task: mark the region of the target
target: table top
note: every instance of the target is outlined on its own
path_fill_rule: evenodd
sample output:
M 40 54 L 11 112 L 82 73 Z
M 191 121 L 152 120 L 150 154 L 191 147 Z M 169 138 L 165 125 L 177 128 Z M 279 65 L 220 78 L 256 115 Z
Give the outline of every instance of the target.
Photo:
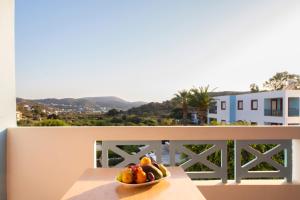
M 159 183 L 151 185 L 138 187 L 130 187 L 122 185 L 115 180 L 116 176 L 121 169 L 119 168 L 105 168 L 87 169 L 83 174 L 74 184 L 69 190 L 63 197 L 62 200 L 101 200 L 99 199 L 108 200 L 122 199 L 127 200 L 139 200 L 143 199 L 152 200 L 181 199 L 198 200 L 205 199 L 194 183 L 192 181 L 186 174 L 181 167 L 171 167 L 167 169 L 171 172 L 171 177 L 160 181 Z

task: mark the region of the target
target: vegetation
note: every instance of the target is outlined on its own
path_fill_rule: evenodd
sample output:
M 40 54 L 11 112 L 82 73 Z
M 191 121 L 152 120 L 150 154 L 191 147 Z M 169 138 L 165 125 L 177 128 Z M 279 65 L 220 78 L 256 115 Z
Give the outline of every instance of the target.
M 43 120 L 39 122 L 37 122 L 33 125 L 38 126 L 67 126 L 68 124 L 61 120 L 55 119 L 45 119 L 47 120 Z
M 285 88 L 292 89 L 300 89 L 300 75 L 295 74 L 291 74 L 286 71 L 282 72 L 277 73 L 267 81 L 264 83 L 264 87 L 265 87 L 270 90 L 281 90 Z
M 258 92 L 259 92 L 259 86 L 257 84 L 253 83 L 250 85 L 250 89 L 251 93 Z
M 177 95 L 176 93 L 175 96 L 175 101 L 179 102 L 179 103 L 182 107 L 182 112 L 183 124 L 186 125 L 187 123 L 188 107 L 188 102 L 190 94 L 189 91 L 185 90 L 181 90 L 183 91 L 178 91 Z
M 207 112 L 209 108 L 212 104 L 214 100 L 213 99 L 210 95 L 209 92 L 209 86 L 204 87 L 194 88 L 190 90 L 188 99 L 189 105 L 197 109 L 197 112 L 200 120 L 200 124 L 203 125 L 207 120 Z

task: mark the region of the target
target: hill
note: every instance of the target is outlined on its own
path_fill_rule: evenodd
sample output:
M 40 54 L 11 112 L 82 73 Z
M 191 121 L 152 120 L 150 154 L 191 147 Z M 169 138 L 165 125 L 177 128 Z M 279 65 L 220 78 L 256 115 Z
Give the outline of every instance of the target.
M 72 98 L 68 98 L 58 99 L 54 98 L 40 99 L 27 99 L 17 98 L 17 104 L 21 103 L 31 105 L 38 104 L 46 106 L 52 108 L 54 108 L 65 111 L 100 111 L 104 112 L 114 108 L 119 110 L 123 110 L 125 111 L 133 107 L 137 107 L 142 105 L 146 103 L 144 102 L 130 102 L 117 97 L 109 96 L 105 96 L 103 97 L 96 97 Z

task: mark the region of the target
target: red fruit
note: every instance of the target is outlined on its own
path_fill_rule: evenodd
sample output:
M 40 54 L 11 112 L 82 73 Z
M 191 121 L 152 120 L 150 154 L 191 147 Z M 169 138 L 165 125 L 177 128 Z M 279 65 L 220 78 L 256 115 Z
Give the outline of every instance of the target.
M 153 173 L 152 172 L 148 172 L 147 175 L 148 180 L 150 181 L 154 181 L 155 179 L 155 177 Z

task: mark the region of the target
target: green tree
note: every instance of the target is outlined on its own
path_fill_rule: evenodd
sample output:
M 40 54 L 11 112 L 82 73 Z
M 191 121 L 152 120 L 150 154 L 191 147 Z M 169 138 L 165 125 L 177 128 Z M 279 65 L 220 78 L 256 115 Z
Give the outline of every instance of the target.
M 253 83 L 250 85 L 250 90 L 252 93 L 259 92 L 259 86 L 257 84 Z
M 193 107 L 197 109 L 197 110 L 201 125 L 204 125 L 205 122 L 207 117 L 207 111 L 214 101 L 212 97 L 208 94 L 214 90 L 210 91 L 209 90 L 209 84 L 208 86 L 196 88 L 191 89 L 189 95 L 188 100 L 188 104 Z
M 175 94 L 175 101 L 176 101 L 180 104 L 182 108 L 182 112 L 183 124 L 186 125 L 187 123 L 188 106 L 188 103 L 189 91 L 185 90 L 180 90 L 182 91 L 177 91 L 179 92 Z
M 174 108 L 171 112 L 169 116 L 170 118 L 179 119 L 177 120 L 182 119 L 183 114 L 182 109 L 182 108 Z
M 109 110 L 106 114 L 107 116 L 111 116 L 112 117 L 117 116 L 120 112 L 116 109 L 113 109 Z
M 296 74 L 291 74 L 286 71 L 282 72 L 279 72 L 277 73 L 267 81 L 264 83 L 264 87 L 265 87 L 270 90 L 281 90 L 285 88 L 292 89 L 300 89 L 300 76 Z
M 52 119 L 45 119 L 47 120 L 43 120 L 35 123 L 34 125 L 37 126 L 65 126 L 69 125 L 64 121 L 62 120 Z

